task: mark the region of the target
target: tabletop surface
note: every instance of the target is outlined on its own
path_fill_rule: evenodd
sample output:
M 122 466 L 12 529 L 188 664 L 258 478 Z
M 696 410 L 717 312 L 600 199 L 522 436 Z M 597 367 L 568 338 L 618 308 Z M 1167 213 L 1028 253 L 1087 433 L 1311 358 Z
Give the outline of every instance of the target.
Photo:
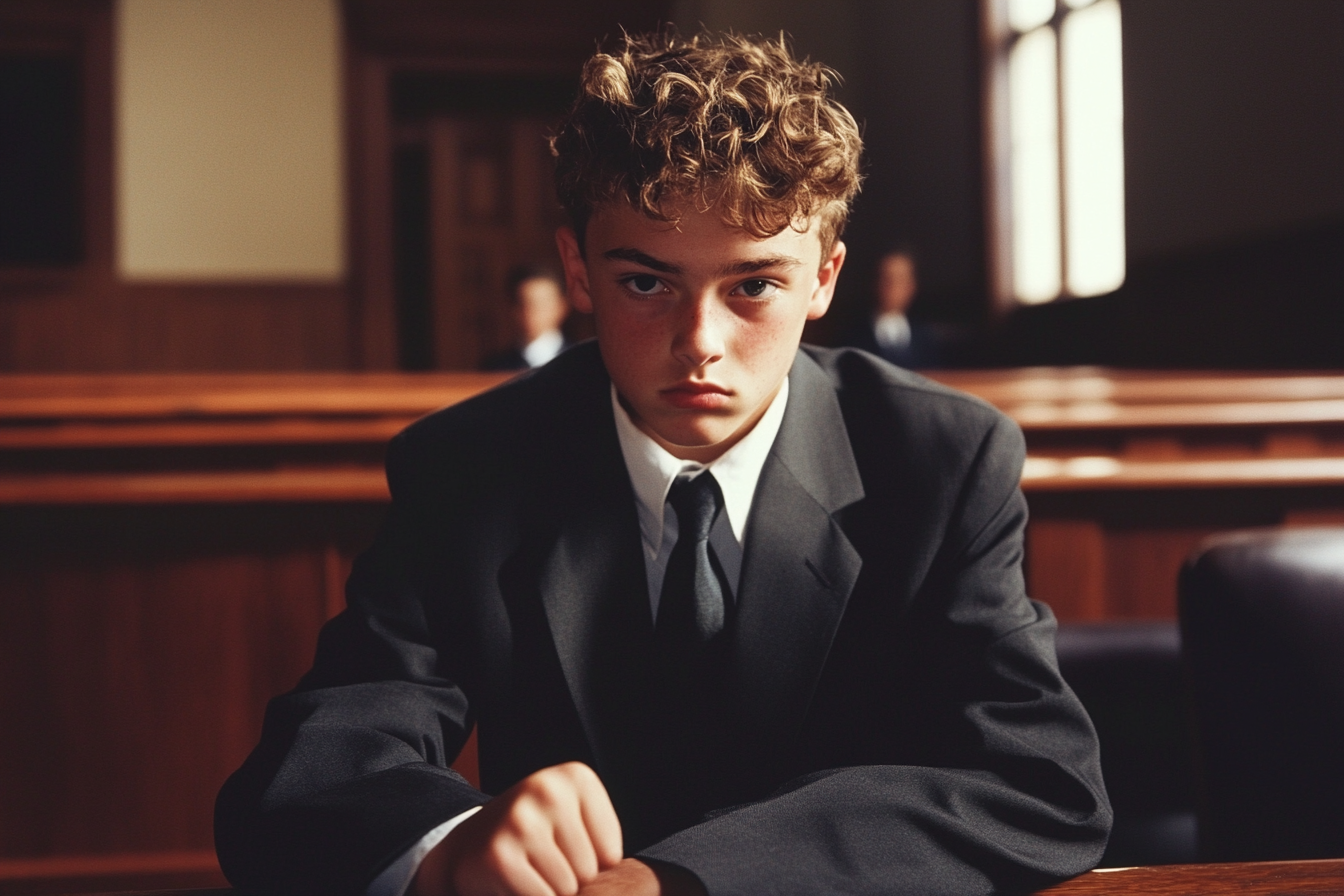
M 1344 892 L 1344 859 L 1323 860 L 1156 866 L 1098 870 L 1086 873 L 1043 890 L 1034 896 L 1341 896 Z M 136 891 L 101 896 L 241 896 L 237 890 L 211 889 Z
M 1327 860 L 1157 866 L 1092 871 L 1039 892 L 1038 896 L 1162 896 L 1221 896 L 1226 893 L 1244 896 L 1337 896 L 1344 893 L 1344 858 Z

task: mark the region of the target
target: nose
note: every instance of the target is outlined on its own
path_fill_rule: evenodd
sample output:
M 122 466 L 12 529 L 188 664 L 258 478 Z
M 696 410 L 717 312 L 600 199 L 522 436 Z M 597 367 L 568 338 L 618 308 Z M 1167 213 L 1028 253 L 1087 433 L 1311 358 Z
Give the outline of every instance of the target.
M 702 368 L 721 359 L 724 353 L 723 324 L 720 311 L 711 297 L 696 297 L 686 302 L 681 310 L 673 342 L 672 351 L 675 356 L 693 370 Z

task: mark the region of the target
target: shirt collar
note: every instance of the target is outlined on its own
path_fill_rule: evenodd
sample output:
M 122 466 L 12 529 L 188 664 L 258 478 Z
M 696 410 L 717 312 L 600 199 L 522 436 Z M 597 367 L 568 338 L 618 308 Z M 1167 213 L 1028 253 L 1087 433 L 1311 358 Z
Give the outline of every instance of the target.
M 636 497 L 642 536 L 647 547 L 656 554 L 663 537 L 664 505 L 672 483 L 680 474 L 712 469 L 724 497 L 724 509 L 738 545 L 743 544 L 758 479 L 781 426 L 790 385 L 787 376 L 767 410 L 751 431 L 720 457 L 708 464 L 682 460 L 673 456 L 637 427 L 619 401 L 614 384 L 611 389 L 611 400 L 620 446 Z
M 520 350 L 524 360 L 532 367 L 538 367 L 548 362 L 558 355 L 564 346 L 564 337 L 560 330 L 551 330 L 540 335 Z

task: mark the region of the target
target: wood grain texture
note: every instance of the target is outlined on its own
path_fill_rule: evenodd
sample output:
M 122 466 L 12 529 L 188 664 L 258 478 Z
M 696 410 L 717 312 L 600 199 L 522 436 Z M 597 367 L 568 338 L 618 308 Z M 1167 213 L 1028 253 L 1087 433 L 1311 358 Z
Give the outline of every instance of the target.
M 1344 891 L 1344 859 L 1333 860 L 1164 866 L 1093 871 L 1039 892 L 1038 896 L 1235 896 L 1337 896 Z
M 227 885 L 212 849 L 155 852 L 137 852 L 100 855 L 73 855 L 34 859 L 0 859 L 0 896 L 40 896 L 44 894 L 65 894 L 76 892 L 125 890 L 128 886 L 151 887 L 157 890 L 172 888 L 190 888 L 199 894 L 199 888 L 219 888 Z

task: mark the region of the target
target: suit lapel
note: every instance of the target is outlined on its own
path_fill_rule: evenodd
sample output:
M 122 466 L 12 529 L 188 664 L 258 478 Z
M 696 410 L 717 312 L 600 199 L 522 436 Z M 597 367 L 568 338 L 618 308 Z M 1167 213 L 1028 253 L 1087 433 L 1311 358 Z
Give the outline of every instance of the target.
M 574 385 L 552 431 L 565 434 L 563 444 L 556 446 L 560 464 L 550 503 L 557 513 L 555 538 L 541 563 L 538 585 L 561 668 L 598 767 L 620 778 L 631 738 L 641 737 L 648 657 L 652 648 L 652 626 L 635 499 L 620 451 L 610 407 L 608 381 L 593 350 L 594 368 Z
M 801 351 L 790 372 L 790 394 L 780 433 L 761 473 L 744 548 L 744 562 L 726 690 L 728 717 L 736 731 L 738 775 L 768 774 L 771 761 L 785 752 L 805 714 L 862 563 L 859 556 L 833 517 L 834 512 L 861 499 L 864 493 L 835 390 L 817 364 Z

